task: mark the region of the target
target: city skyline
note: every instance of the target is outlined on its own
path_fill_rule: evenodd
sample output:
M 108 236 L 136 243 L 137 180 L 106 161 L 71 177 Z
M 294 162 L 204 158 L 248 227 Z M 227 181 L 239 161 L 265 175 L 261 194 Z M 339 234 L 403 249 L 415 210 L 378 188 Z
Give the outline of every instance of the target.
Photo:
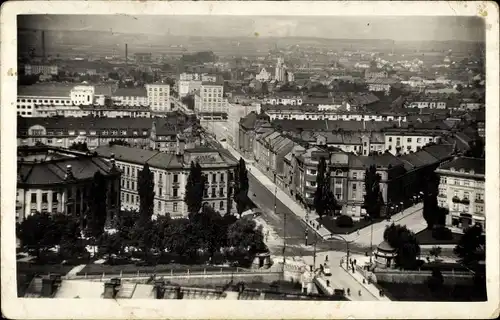
M 385 39 L 403 42 L 408 41 L 484 41 L 485 31 L 484 21 L 477 17 L 400 17 L 396 16 L 378 17 L 342 17 L 320 16 L 316 17 L 276 16 L 241 16 L 237 17 L 221 16 L 192 16 L 157 16 L 101 15 L 24 15 L 18 17 L 18 28 L 69 31 L 85 30 L 129 34 L 142 34 L 180 36 L 241 37 L 261 37 L 265 38 L 282 37 L 299 37 L 366 40 Z

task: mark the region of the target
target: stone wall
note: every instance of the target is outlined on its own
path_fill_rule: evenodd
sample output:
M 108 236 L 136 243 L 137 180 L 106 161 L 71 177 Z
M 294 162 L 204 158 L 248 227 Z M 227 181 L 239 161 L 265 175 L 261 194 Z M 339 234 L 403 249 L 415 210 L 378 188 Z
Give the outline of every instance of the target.
M 389 270 L 374 270 L 372 280 L 378 283 L 382 282 L 391 283 L 403 283 L 416 284 L 425 283 L 433 273 L 430 271 L 411 271 Z M 473 281 L 473 274 L 466 272 L 454 272 L 444 271 L 442 273 L 444 280 L 444 284 L 449 285 L 468 284 Z

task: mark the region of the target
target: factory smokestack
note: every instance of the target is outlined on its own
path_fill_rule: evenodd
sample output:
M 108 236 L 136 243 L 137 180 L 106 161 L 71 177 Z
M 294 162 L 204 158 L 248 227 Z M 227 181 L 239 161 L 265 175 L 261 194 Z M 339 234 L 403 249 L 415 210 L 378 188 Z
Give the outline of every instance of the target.
M 128 44 L 125 44 L 125 60 L 127 66 L 128 64 Z
M 42 56 L 44 62 L 46 59 L 46 54 L 45 37 L 45 31 L 42 31 L 42 35 L 41 33 L 42 39 Z

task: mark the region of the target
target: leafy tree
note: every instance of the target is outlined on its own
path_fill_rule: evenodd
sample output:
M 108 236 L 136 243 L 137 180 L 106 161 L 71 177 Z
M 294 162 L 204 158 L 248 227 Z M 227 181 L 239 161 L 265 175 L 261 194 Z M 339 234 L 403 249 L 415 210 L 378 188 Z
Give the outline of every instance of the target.
M 78 151 L 87 152 L 89 151 L 88 147 L 86 142 L 76 142 L 69 146 L 69 149 Z
M 364 207 L 367 213 L 370 218 L 376 218 L 380 217 L 380 213 L 384 203 L 381 192 L 380 187 L 381 176 L 376 171 L 375 165 L 371 165 L 365 172 L 365 179 L 364 179 L 366 195 L 364 197 Z
M 84 243 L 80 236 L 81 234 L 80 223 L 74 218 L 64 214 L 59 213 L 52 216 L 53 223 L 54 227 L 53 228 L 55 239 L 59 245 L 59 254 L 64 258 L 69 258 L 73 257 L 80 256 L 86 252 Z
M 93 178 L 90 190 L 88 199 L 89 205 L 89 211 L 87 215 L 87 232 L 94 240 L 98 239 L 103 234 L 107 216 L 107 208 L 106 204 L 107 196 L 107 189 L 105 177 L 103 175 L 100 171 L 96 171 Z
M 46 212 L 40 213 L 38 212 L 30 215 L 19 224 L 17 230 L 17 235 L 21 242 L 21 246 L 36 254 L 37 258 L 40 258 L 40 253 L 47 250 L 58 243 L 58 238 L 61 234 L 57 231 L 54 232 L 54 222 L 51 216 Z
M 484 260 L 485 256 L 485 236 L 482 234 L 483 230 L 482 225 L 477 224 L 469 228 L 468 228 L 460 239 L 457 245 L 454 249 L 454 253 L 458 256 L 462 263 L 469 266 L 474 266 L 478 264 L 478 262 Z
M 222 246 L 226 241 L 225 240 L 226 234 L 224 234 L 223 221 L 222 216 L 209 205 L 205 205 L 202 209 L 201 213 L 190 217 L 190 222 L 192 230 L 192 234 L 196 237 L 199 248 L 209 253 L 211 259 L 215 253 L 219 251 Z
M 323 157 L 320 158 L 317 169 L 316 186 L 316 190 L 314 195 L 313 206 L 320 218 L 326 215 L 330 215 L 334 213 L 339 207 L 335 197 L 330 187 L 330 173 L 327 167 L 326 159 Z
M 267 248 L 264 242 L 264 239 L 262 231 L 262 226 L 257 227 L 255 221 L 250 219 L 240 219 L 233 224 L 229 226 L 228 231 L 228 242 L 230 246 L 234 247 L 238 250 L 242 252 L 256 253 L 259 252 L 265 252 Z
M 111 255 L 115 254 L 116 255 L 120 255 L 123 251 L 124 245 L 123 240 L 125 240 L 121 237 L 121 233 L 118 232 L 110 234 L 111 233 L 105 233 L 101 236 L 100 241 L 100 249 L 99 251 L 103 253 L 108 255 L 108 259 L 111 259 Z
M 144 258 L 146 258 L 150 252 L 150 250 L 155 242 L 155 236 L 156 238 L 155 229 L 155 225 L 152 220 L 148 220 L 142 221 L 140 220 L 135 223 L 131 233 L 131 238 L 133 246 L 140 249 L 144 255 Z
M 248 173 L 244 159 L 240 158 L 234 174 L 234 200 L 236 204 L 238 214 L 241 216 L 248 204 L 248 194 L 249 186 Z
M 203 175 L 201 166 L 197 163 L 191 162 L 190 170 L 186 186 L 186 189 L 184 201 L 187 205 L 188 209 L 188 214 L 190 215 L 199 213 L 202 206 L 202 204 L 206 179 Z
M 155 194 L 154 189 L 154 181 L 153 174 L 150 169 L 148 163 L 145 163 L 142 170 L 139 171 L 137 179 L 138 191 L 140 202 L 140 208 L 139 210 L 141 223 L 145 223 L 150 221 L 153 214 L 154 208 L 154 198 Z
M 420 246 L 416 238 L 414 233 L 409 230 L 406 226 L 396 225 L 393 223 L 392 225 L 388 226 L 384 232 L 383 237 L 386 242 L 391 246 L 396 249 L 397 253 L 395 261 L 397 266 L 403 269 L 412 269 L 416 268 L 417 264 L 417 258 L 420 254 Z
M 437 200 L 438 195 L 439 177 L 435 172 L 433 172 L 425 176 L 424 188 L 423 211 L 423 216 L 427 223 L 428 229 L 432 229 L 437 222 L 438 201 Z
M 187 106 L 189 110 L 194 110 L 195 104 L 194 96 L 192 95 L 188 95 L 181 98 L 181 102 Z

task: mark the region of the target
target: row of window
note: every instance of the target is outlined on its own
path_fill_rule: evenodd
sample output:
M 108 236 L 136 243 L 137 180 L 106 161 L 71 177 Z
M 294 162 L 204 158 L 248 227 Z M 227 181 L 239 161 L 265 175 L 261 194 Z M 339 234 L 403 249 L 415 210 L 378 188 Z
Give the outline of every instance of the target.
M 431 137 L 428 138 L 416 138 L 416 142 L 419 143 L 425 143 L 425 140 L 427 139 L 428 142 L 432 142 L 433 140 L 433 138 Z M 410 137 L 406 139 L 408 143 L 412 143 L 412 138 Z M 401 139 L 401 137 L 396 137 L 396 142 L 399 143 L 400 143 Z M 388 142 L 392 142 L 393 141 L 392 137 L 388 137 Z
M 59 104 L 70 103 L 72 102 L 70 100 L 52 99 L 33 99 L 19 98 L 18 97 L 17 102 L 30 103 L 53 103 Z
M 441 177 L 440 179 L 440 183 L 444 185 L 448 184 L 448 182 L 451 184 L 456 185 L 460 185 L 470 187 L 484 188 L 484 182 L 482 181 L 477 181 L 466 179 L 453 178 L 453 179 L 445 177 Z M 470 172 L 473 173 L 473 172 L 474 171 Z
M 456 197 L 460 199 L 464 199 L 469 200 L 470 198 L 470 192 L 466 191 L 461 192 L 460 190 L 453 190 L 453 197 Z M 475 197 L 476 201 L 484 201 L 484 195 L 485 194 L 477 192 Z M 446 196 L 446 188 L 439 188 L 439 194 L 442 196 Z

